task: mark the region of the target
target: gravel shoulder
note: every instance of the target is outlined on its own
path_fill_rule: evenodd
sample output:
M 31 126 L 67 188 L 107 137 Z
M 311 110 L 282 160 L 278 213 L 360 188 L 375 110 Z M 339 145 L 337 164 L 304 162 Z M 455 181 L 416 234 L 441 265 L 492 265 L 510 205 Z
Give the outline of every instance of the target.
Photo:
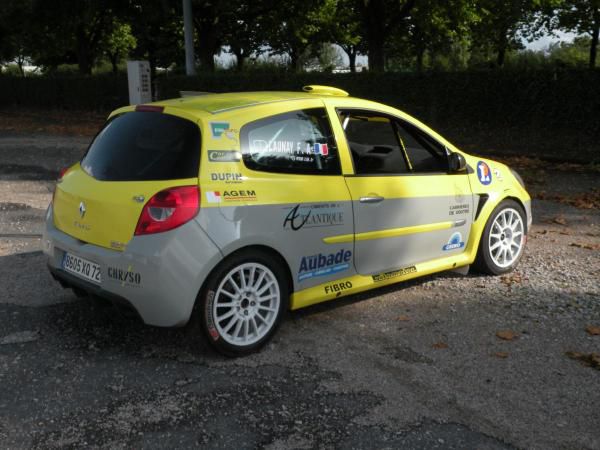
M 515 272 L 499 277 L 445 273 L 373 291 L 291 313 L 268 348 L 252 356 L 231 361 L 214 353 L 192 328 L 170 330 L 148 327 L 116 313 L 111 307 L 75 296 L 50 279 L 37 237 L 58 170 L 83 154 L 90 138 L 0 134 L 0 387 L 0 440 L 5 448 L 86 447 L 325 448 L 357 448 L 600 449 L 600 371 L 565 353 L 600 354 L 600 336 L 586 331 L 586 326 L 600 327 L 600 210 L 588 207 L 600 180 L 598 172 L 580 167 L 523 166 L 534 195 L 534 222 L 523 259 Z M 581 195 L 587 200 L 578 207 L 572 206 Z

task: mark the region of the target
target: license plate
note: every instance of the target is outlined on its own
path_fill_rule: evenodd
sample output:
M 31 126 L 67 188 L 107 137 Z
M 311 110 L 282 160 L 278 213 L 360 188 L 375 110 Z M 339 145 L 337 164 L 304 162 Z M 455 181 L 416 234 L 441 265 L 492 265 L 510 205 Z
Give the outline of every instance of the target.
M 100 265 L 94 263 L 78 256 L 65 252 L 62 263 L 62 268 L 67 271 L 72 273 L 92 282 L 99 284 L 101 283 L 101 276 Z

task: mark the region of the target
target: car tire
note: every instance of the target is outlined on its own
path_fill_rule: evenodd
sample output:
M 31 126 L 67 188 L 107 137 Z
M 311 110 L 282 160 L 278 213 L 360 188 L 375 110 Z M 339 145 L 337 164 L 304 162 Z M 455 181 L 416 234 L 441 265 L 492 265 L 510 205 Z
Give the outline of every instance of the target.
M 512 200 L 503 200 L 491 213 L 482 234 L 474 267 L 477 271 L 488 274 L 498 275 L 512 271 L 519 261 L 523 253 L 526 242 L 527 229 L 525 212 L 519 204 Z
M 200 319 L 203 330 L 208 340 L 217 351 L 227 356 L 243 356 L 257 351 L 269 341 L 277 329 L 288 306 L 289 293 L 288 278 L 284 269 L 285 263 L 278 257 L 262 251 L 244 251 L 235 254 L 223 261 L 211 274 L 198 299 L 196 315 Z

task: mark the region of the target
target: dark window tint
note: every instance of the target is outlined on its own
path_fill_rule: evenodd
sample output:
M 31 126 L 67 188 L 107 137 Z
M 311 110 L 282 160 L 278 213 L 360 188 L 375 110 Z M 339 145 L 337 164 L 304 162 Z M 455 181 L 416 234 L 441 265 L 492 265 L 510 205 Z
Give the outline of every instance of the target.
M 95 179 L 106 181 L 141 181 L 192 178 L 198 176 L 200 151 L 200 133 L 197 125 L 190 121 L 171 115 L 153 112 L 131 112 L 116 117 L 108 122 L 92 143 L 81 163 L 84 170 Z
M 408 123 L 398 121 L 397 125 L 399 134 L 401 139 L 401 143 L 404 147 L 413 172 L 417 173 L 430 172 L 448 172 L 448 161 L 445 147 L 425 133 Z
M 394 125 L 389 118 L 375 113 L 355 111 L 347 111 L 339 113 L 345 133 L 352 155 L 356 174 L 395 174 L 408 172 L 406 161 L 401 149 Z
M 325 108 L 315 108 L 276 115 L 247 124 L 241 130 L 242 152 L 245 165 L 249 168 L 255 170 L 274 172 L 308 174 L 341 174 L 337 149 Z

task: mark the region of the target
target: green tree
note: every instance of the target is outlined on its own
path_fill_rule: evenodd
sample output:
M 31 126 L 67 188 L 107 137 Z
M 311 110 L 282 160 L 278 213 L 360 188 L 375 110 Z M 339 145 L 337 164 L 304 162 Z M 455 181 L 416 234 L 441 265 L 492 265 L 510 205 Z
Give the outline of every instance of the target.
M 0 64 L 7 62 L 15 62 L 21 75 L 25 76 L 24 67 L 29 58 L 33 44 L 31 39 L 32 9 L 32 5 L 30 0 L 5 0 L 3 6 L 0 10 Z
M 324 13 L 326 17 L 326 22 L 324 25 L 324 31 L 327 39 L 341 47 L 343 51 L 347 54 L 349 61 L 349 68 L 352 73 L 356 72 L 356 59 L 358 54 L 366 50 L 364 36 L 363 25 L 356 0 L 328 0 Z
M 579 34 L 586 34 L 590 35 L 591 39 L 589 50 L 589 58 L 588 65 L 591 70 L 596 67 L 597 53 L 600 31 L 600 0 L 570 0 L 568 1 L 561 1 L 557 4 L 556 15 L 557 28 L 569 31 L 573 31 Z
M 285 8 L 278 8 L 271 17 L 269 29 L 273 30 L 268 33 L 268 42 L 274 54 L 285 54 L 289 55 L 291 70 L 300 71 L 311 54 L 311 49 L 317 49 L 324 40 L 322 30 L 327 21 L 328 4 L 323 0 L 290 0 L 285 3 Z
M 412 10 L 416 3 L 416 0 L 357 0 L 359 9 L 365 32 L 365 36 L 369 63 L 369 69 L 375 71 L 384 71 L 386 58 L 385 51 L 388 37 L 395 33 L 397 29 L 405 20 L 410 15 Z
M 135 38 L 132 34 L 131 26 L 127 23 L 116 21 L 112 33 L 106 36 L 101 45 L 112 66 L 113 73 L 117 73 L 119 63 L 122 57 L 128 55 L 136 46 L 137 42 Z
M 474 22 L 472 28 L 474 46 L 485 50 L 489 49 L 496 54 L 496 66 L 503 67 L 507 51 L 522 48 L 522 36 L 535 36 L 541 25 L 535 16 L 541 12 L 541 0 L 478 0 L 477 5 L 477 18 Z
M 135 0 L 130 7 L 127 20 L 131 26 L 131 32 L 136 40 L 136 46 L 132 53 L 134 57 L 148 59 L 153 77 L 155 76 L 157 66 L 168 67 L 175 65 L 182 65 L 184 59 L 183 36 L 183 24 L 181 2 L 175 2 L 163 0 Z

